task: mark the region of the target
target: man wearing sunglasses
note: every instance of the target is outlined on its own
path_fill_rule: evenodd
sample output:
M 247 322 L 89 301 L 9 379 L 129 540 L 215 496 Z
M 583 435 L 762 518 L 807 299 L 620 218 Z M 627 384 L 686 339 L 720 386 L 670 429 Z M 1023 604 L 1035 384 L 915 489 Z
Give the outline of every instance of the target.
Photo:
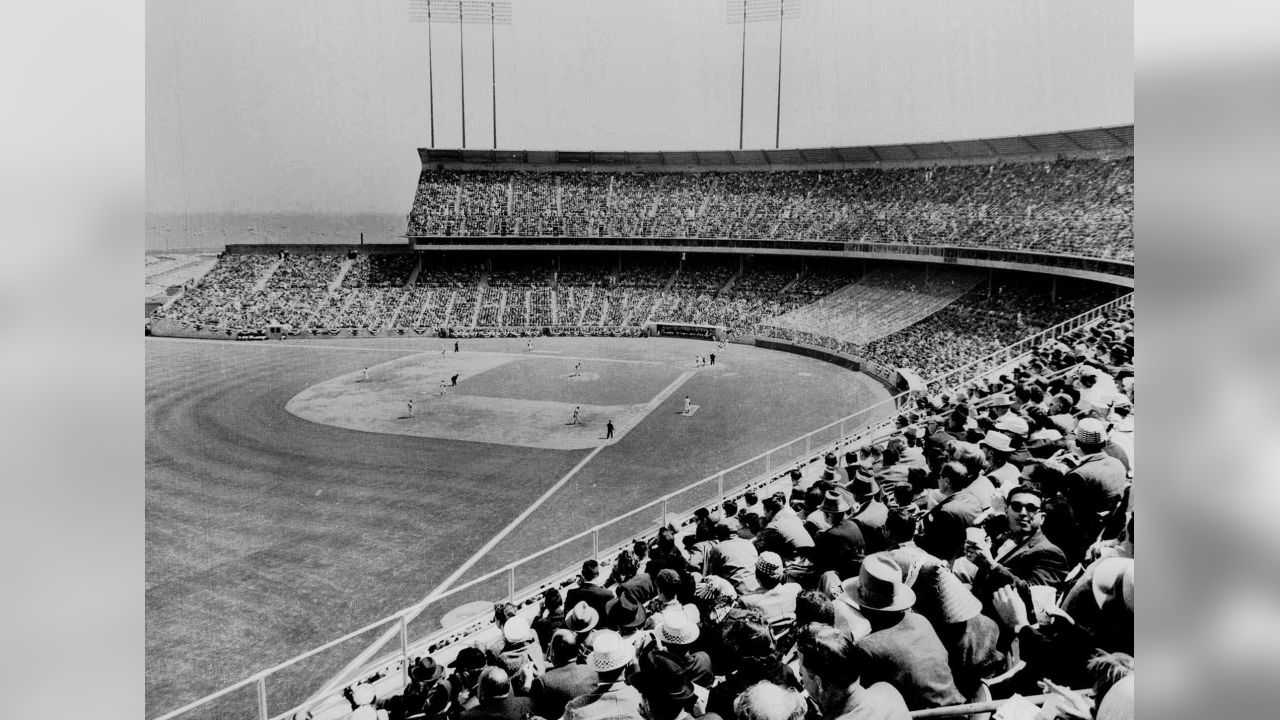
M 991 598 L 998 588 L 1012 584 L 1030 607 L 1030 585 L 1057 585 L 1064 577 L 1067 570 L 1067 561 L 1062 550 L 1046 538 L 1041 529 L 1044 520 L 1043 499 L 1039 491 L 1028 485 L 1020 485 L 1009 492 L 1005 513 L 1009 529 L 986 543 L 968 540 L 965 546 L 965 555 L 978 569 L 973 581 L 973 593 L 990 609 Z

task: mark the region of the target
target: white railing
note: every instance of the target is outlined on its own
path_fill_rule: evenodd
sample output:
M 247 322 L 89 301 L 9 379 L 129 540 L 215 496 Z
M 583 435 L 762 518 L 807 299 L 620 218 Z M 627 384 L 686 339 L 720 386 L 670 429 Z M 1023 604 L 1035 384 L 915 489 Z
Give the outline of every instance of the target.
M 376 641 L 355 656 L 344 672 L 311 695 L 310 703 L 372 670 L 399 661 L 399 670 L 406 682 L 409 655 L 421 648 L 433 650 L 486 625 L 490 621 L 471 618 L 410 642 L 409 624 L 447 599 L 459 605 L 469 591 L 482 591 L 489 601 L 494 599 L 493 589 L 500 586 L 509 602 L 517 602 L 538 596 L 545 587 L 572 575 L 585 557 L 608 558 L 637 538 L 654 533 L 669 514 L 688 516 L 696 509 L 772 482 L 793 469 L 816 461 L 829 452 L 840 452 L 891 433 L 900 403 L 911 393 L 901 393 L 660 497 L 643 506 L 579 532 L 552 545 L 453 588 L 439 590 L 408 607 L 207 696 L 159 716 L 153 720 L 172 720 L 213 703 L 250 686 L 256 690 L 256 718 L 272 720 L 268 704 L 267 681 L 281 672 L 372 631 L 383 629 Z M 975 378 L 996 367 L 1009 364 L 1049 339 L 1090 324 L 1112 310 L 1133 302 L 1131 293 L 1025 339 L 1001 351 L 928 381 L 931 389 L 951 377 Z M 519 569 L 536 564 L 556 568 L 538 575 L 538 581 L 522 585 L 517 581 Z M 373 660 L 380 650 L 398 637 L 399 649 Z M 287 704 L 289 709 L 273 717 L 286 719 L 297 707 L 302 698 Z M 210 708 L 215 717 L 227 717 L 227 712 Z

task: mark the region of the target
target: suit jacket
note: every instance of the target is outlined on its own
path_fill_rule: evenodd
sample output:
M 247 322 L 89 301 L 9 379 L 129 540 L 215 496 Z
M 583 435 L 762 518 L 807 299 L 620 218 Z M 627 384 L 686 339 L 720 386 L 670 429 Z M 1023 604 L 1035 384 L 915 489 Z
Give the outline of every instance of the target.
M 1005 655 L 997 646 L 1000 635 L 1000 628 L 996 621 L 980 613 L 966 622 L 937 626 L 940 638 L 949 652 L 950 664 L 957 687 L 966 698 L 972 698 L 983 678 L 998 675 L 1004 670 Z
M 658 591 L 649 573 L 639 573 L 630 579 L 618 585 L 616 592 L 618 597 L 628 597 L 637 604 L 643 605 L 658 595 Z
M 644 720 L 639 712 L 641 696 L 638 690 L 622 681 L 609 684 L 599 684 L 588 693 L 568 701 L 562 716 L 563 720 Z
M 543 718 L 552 719 L 559 718 L 564 712 L 566 704 L 571 700 L 594 690 L 599 680 L 598 673 L 589 666 L 579 663 L 572 663 L 548 671 L 534 681 L 531 691 L 535 714 Z
M 813 561 L 819 572 L 831 570 L 843 579 L 857 576 L 866 550 L 866 542 L 861 526 L 847 516 L 841 523 L 822 532 L 815 539 L 815 548 L 813 552 Z
M 739 593 L 753 591 L 759 587 L 755 577 L 755 564 L 758 557 L 758 552 L 750 541 L 738 537 L 734 537 L 715 544 L 708 552 L 704 561 L 704 574 L 714 574 L 730 581 Z
M 830 720 L 909 720 L 910 712 L 901 693 L 889 683 L 879 682 L 864 688 L 860 683 L 856 685 L 838 713 L 831 716 Z
M 804 523 L 795 510 L 788 506 L 780 509 L 766 526 L 757 540 L 757 546 L 760 550 L 777 552 L 784 560 L 794 558 L 798 550 L 814 546 L 814 541 L 805 528 Z
M 887 549 L 889 544 L 886 528 L 888 516 L 888 507 L 882 502 L 878 500 L 872 500 L 861 510 L 852 516 L 852 520 L 860 526 L 866 543 L 866 553 L 869 554 Z
M 1109 511 L 1120 498 L 1127 483 L 1126 471 L 1120 461 L 1104 452 L 1086 455 L 1077 467 L 1066 475 L 1064 485 L 1067 496 L 1083 529 L 1087 532 L 1096 532 L 1100 514 Z
M 602 619 L 605 614 L 605 606 L 615 596 L 612 591 L 599 585 L 581 585 L 572 588 L 566 592 L 565 603 L 566 612 L 570 612 L 580 602 L 585 602 L 596 611 Z
M 525 720 L 533 715 L 533 704 L 529 698 L 509 695 L 507 697 L 485 700 L 475 707 L 464 711 L 459 715 L 459 720 Z
M 921 530 L 917 544 L 921 547 L 939 558 L 948 559 L 958 557 L 963 550 L 965 537 L 964 529 L 974 525 L 983 510 L 981 500 L 966 488 L 947 496 L 923 517 Z
M 1029 585 L 1056 585 L 1064 578 L 1068 569 L 1066 558 L 1062 550 L 1048 540 L 1039 528 L 1029 539 L 1003 557 L 999 555 L 1000 546 L 1008 539 L 1007 533 L 993 538 L 992 549 L 995 560 L 989 568 L 979 571 L 974 579 L 973 594 L 983 601 L 987 609 L 991 611 L 990 600 L 995 590 L 1006 585 L 1013 585 L 1030 605 Z
M 951 670 L 948 652 L 930 623 L 921 615 L 908 611 L 898 623 L 891 627 L 873 632 L 856 643 L 869 657 L 863 670 L 861 682 L 867 686 L 881 681 L 890 683 L 901 692 L 909 709 L 916 710 L 932 707 L 960 704 L 966 700 L 956 687 Z

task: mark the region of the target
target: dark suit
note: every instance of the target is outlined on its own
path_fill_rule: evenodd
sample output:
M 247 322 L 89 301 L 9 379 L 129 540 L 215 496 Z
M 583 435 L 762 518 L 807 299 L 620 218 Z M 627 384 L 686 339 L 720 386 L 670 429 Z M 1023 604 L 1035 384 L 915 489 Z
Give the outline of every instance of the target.
M 1127 483 L 1126 472 L 1121 461 L 1103 452 L 1086 455 L 1077 467 L 1066 475 L 1064 486 L 1067 497 L 1087 538 L 1086 542 L 1092 542 L 1101 522 L 1101 515 L 1111 510 L 1120 498 Z
M 846 516 L 841 523 L 822 532 L 815 538 L 813 561 L 819 572 L 832 570 L 843 579 L 857 576 L 866 551 L 866 542 L 861 526 Z
M 646 573 L 639 573 L 630 579 L 619 584 L 616 589 L 616 596 L 621 597 L 627 597 L 637 604 L 643 605 L 658 595 L 658 590 L 650 575 Z
M 528 697 L 518 697 L 510 695 L 506 697 L 484 700 L 478 705 L 461 713 L 458 720 L 525 720 L 533 715 L 533 703 Z
M 580 602 L 585 602 L 597 612 L 602 619 L 605 614 L 605 605 L 614 598 L 614 593 L 610 590 L 599 585 L 584 585 L 580 585 L 567 591 L 565 598 L 565 604 L 566 612 L 570 612 Z
M 940 558 L 949 560 L 959 556 L 963 551 L 965 536 L 965 528 L 972 526 L 983 511 L 981 500 L 967 489 L 963 489 L 945 498 L 923 517 L 921 531 L 917 544 L 930 553 Z
M 1048 540 L 1042 530 L 1038 529 L 1030 538 L 1002 557 L 999 550 L 1009 535 L 1001 535 L 992 540 L 992 552 L 995 560 L 989 568 L 979 571 L 974 580 L 972 589 L 975 596 L 983 601 L 986 614 L 997 617 L 991 605 L 991 598 L 996 590 L 1006 585 L 1014 585 L 1030 609 L 1031 605 L 1029 585 L 1057 585 L 1065 576 L 1068 569 L 1066 557 L 1062 550 Z
M 566 704 L 574 698 L 592 692 L 599 681 L 598 673 L 587 665 L 576 663 L 572 663 L 548 671 L 533 681 L 531 692 L 535 714 L 543 718 L 554 720 L 562 716 Z

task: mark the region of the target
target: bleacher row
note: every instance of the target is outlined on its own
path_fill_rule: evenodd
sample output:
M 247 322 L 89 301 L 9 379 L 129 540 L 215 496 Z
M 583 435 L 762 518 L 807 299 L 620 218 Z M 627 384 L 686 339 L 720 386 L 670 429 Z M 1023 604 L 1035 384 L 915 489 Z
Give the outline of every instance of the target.
M 987 717 L 999 706 L 1012 717 L 1133 718 L 1134 514 L 1130 496 L 1134 474 L 1134 331 L 1132 305 L 1125 302 L 1096 321 L 1048 341 L 1021 361 L 933 395 L 904 395 L 892 426 L 869 437 L 846 438 L 812 461 L 745 487 L 719 502 L 665 520 L 661 528 L 627 546 L 583 563 L 579 575 L 535 587 L 515 604 L 500 602 L 478 632 L 376 667 L 343 690 L 307 703 L 293 717 L 332 720 L 364 718 L 451 720 L 486 718 L 793 720 L 827 718 Z
M 673 237 L 918 244 L 1030 250 L 1130 261 L 1134 259 L 1133 226 L 1133 160 L 1125 159 L 1064 159 L 1053 162 L 822 171 L 668 173 L 600 172 L 529 172 L 429 169 L 422 173 L 408 221 L 409 236 Z
M 727 326 L 731 335 L 776 337 L 850 352 L 889 367 L 911 367 L 926 376 L 942 373 L 1102 302 L 1105 291 L 1081 290 L 1050 304 L 1042 283 L 1006 281 L 987 289 L 980 275 L 968 271 L 886 267 L 867 272 L 831 265 L 805 269 L 797 264 L 739 264 L 735 258 L 694 256 L 681 263 L 676 258 L 632 259 L 613 269 L 592 258 L 563 264 L 558 270 L 525 266 L 492 269 L 465 259 L 427 259 L 410 253 L 281 255 L 223 255 L 211 272 L 152 317 L 197 330 L 257 331 L 274 322 L 290 326 L 293 336 L 326 334 L 419 335 L 445 328 L 455 337 L 533 336 L 548 326 L 561 335 L 635 335 L 646 322 L 668 321 Z M 930 321 L 941 314 L 948 322 Z

